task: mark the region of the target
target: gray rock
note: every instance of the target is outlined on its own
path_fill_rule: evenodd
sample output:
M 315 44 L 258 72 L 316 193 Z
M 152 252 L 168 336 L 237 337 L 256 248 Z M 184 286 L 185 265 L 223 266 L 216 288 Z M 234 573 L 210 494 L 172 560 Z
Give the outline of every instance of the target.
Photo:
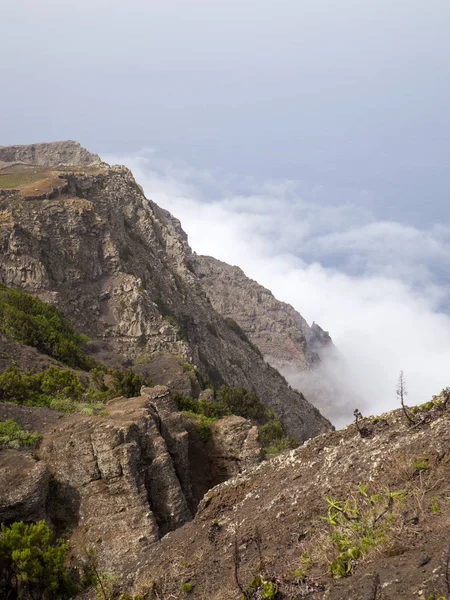
M 33 459 L 27 452 L 11 449 L 2 449 L 0 453 L 0 522 L 8 523 L 18 521 L 32 522 L 47 519 L 46 504 L 49 486 L 49 472 L 44 464 Z
M 126 568 L 130 560 L 138 560 L 145 552 L 148 545 L 157 541 L 165 533 L 178 527 L 192 518 L 187 499 L 175 469 L 187 464 L 187 436 L 167 388 L 160 386 L 153 388 L 144 388 L 144 396 L 129 399 L 119 398 L 107 403 L 107 417 L 91 417 L 72 415 L 61 419 L 57 427 L 49 428 L 45 433 L 39 452 L 40 460 L 47 465 L 55 483 L 51 517 L 58 506 L 71 506 L 77 513 L 68 525 L 74 530 L 73 540 L 81 554 L 83 546 L 95 548 L 102 568 L 119 572 Z M 189 481 L 185 480 L 183 488 L 189 492 Z
M 59 141 L 61 142 L 39 143 L 28 145 L 0 146 L 0 162 L 9 163 L 21 163 L 34 164 L 44 166 L 50 166 L 67 165 L 78 166 L 99 165 L 103 163 L 98 155 L 90 153 L 77 142 L 73 141 Z

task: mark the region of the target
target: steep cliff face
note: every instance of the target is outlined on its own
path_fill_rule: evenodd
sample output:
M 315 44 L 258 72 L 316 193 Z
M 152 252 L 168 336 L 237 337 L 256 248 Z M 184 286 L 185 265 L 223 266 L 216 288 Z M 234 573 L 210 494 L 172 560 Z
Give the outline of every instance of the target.
M 237 266 L 231 266 L 211 257 L 193 255 L 190 260 L 213 307 L 227 320 L 236 321 L 250 341 L 260 350 L 266 361 L 280 371 L 294 388 L 299 390 L 334 423 L 347 423 L 354 407 L 361 403 L 350 388 L 345 377 L 346 364 L 333 344 L 330 335 L 314 322 L 310 327 L 305 319 L 290 305 L 276 299 L 271 292 L 250 278 Z
M 211 257 L 195 255 L 192 261 L 196 272 L 201 280 L 207 295 L 215 309 L 223 316 L 235 320 L 251 340 L 261 351 L 267 361 L 277 369 L 289 368 L 303 370 L 313 369 L 320 361 L 318 351 L 332 343 L 329 335 L 316 324 L 310 327 L 304 318 L 291 306 L 276 299 L 271 292 L 246 276 L 239 267 L 229 265 Z
M 60 307 L 81 331 L 93 339 L 92 349 L 104 352 L 102 359 L 108 360 L 108 354 L 124 356 L 144 370 L 155 371 L 154 364 L 158 360 L 159 373 L 167 371 L 169 379 L 158 382 L 171 385 L 170 368 L 164 369 L 164 357 L 178 356 L 197 365 L 201 373 L 215 385 L 223 383 L 254 390 L 282 419 L 289 434 L 302 441 L 329 428 L 329 423 L 301 394 L 289 388 L 282 376 L 264 361 L 259 352 L 219 315 L 205 294 L 202 283 L 191 263 L 192 256 L 186 238 L 176 220 L 145 197 L 126 167 L 108 167 L 74 143 L 65 142 L 61 151 L 61 143 L 47 145 L 38 152 L 29 147 L 2 149 L 3 160 L 42 160 L 45 166 L 8 164 L 0 170 L 0 281 L 27 290 Z

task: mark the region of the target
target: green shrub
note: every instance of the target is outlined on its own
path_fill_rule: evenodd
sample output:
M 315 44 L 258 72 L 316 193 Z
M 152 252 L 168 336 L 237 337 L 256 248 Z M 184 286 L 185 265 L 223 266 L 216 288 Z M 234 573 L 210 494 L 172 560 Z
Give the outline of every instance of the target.
M 75 400 L 81 397 L 84 390 L 77 375 L 73 372 L 67 369 L 60 369 L 52 365 L 45 370 L 40 372 L 26 371 L 22 371 L 14 363 L 9 365 L 5 371 L 0 375 L 0 400 L 13 401 L 20 404 L 43 405 L 48 406 L 50 402 L 55 396 L 59 396 Z
M 85 356 L 80 347 L 85 342 L 85 338 L 76 333 L 69 322 L 57 308 L 42 301 L 22 291 L 10 288 L 0 283 L 0 331 L 23 344 L 34 347 L 40 352 L 56 359 L 74 368 L 88 370 L 94 367 L 96 363 L 94 359 Z
M 68 546 L 60 541 L 52 545 L 52 532 L 43 520 L 34 524 L 26 524 L 22 522 L 17 522 L 8 527 L 2 523 L 0 533 L 0 562 L 3 568 L 0 572 L 0 590 L 5 598 L 14 597 L 25 599 L 38 598 L 67 598 L 73 595 L 77 591 L 67 572 L 65 562 Z
M 278 419 L 273 411 L 266 408 L 254 392 L 249 392 L 244 388 L 234 388 L 223 384 L 215 393 L 215 398 L 212 400 L 192 398 L 175 393 L 174 398 L 179 410 L 194 416 L 203 416 L 210 421 L 228 415 L 236 415 L 250 419 L 261 425 L 259 431 L 259 438 L 267 454 L 274 454 L 286 449 L 295 448 L 298 444 L 294 438 L 286 435 L 282 422 Z M 203 435 L 207 439 L 206 427 L 209 432 L 209 423 L 202 421 L 205 428 Z
M 265 580 L 261 575 L 258 575 L 253 578 L 248 587 L 241 596 L 241 600 L 250 600 L 254 598 L 264 600 L 275 600 L 278 596 L 278 586 L 274 582 L 269 580 Z
M 194 586 L 195 585 L 191 582 L 186 581 L 188 582 L 183 582 L 180 586 L 180 590 L 185 593 L 187 593 L 191 592 Z
M 207 442 L 211 436 L 211 429 L 210 424 L 216 419 L 213 417 L 208 417 L 202 414 L 197 413 L 189 410 L 182 410 L 182 414 L 195 420 L 195 425 L 200 438 L 203 442 Z
M 217 391 L 215 405 L 220 416 L 227 414 L 233 414 L 254 420 L 260 422 L 266 421 L 268 417 L 268 412 L 266 408 L 255 393 L 247 391 L 245 388 L 238 388 L 222 385 Z
M 173 395 L 176 404 L 179 411 L 188 411 L 197 414 L 201 414 L 202 412 L 199 400 L 188 396 L 184 396 L 180 394 L 175 392 Z
M 141 377 L 129 368 L 124 371 L 118 370 L 111 371 L 111 384 L 109 388 L 104 382 L 104 372 L 96 370 L 91 372 L 90 383 L 89 387 L 85 387 L 76 373 L 68 369 L 60 369 L 53 365 L 40 372 L 26 371 L 21 370 L 13 362 L 0 376 L 0 401 L 11 401 L 19 404 L 43 406 L 47 406 L 52 409 L 67 412 L 71 412 L 79 410 L 87 414 L 94 414 L 97 410 L 101 410 L 105 402 L 112 398 L 120 396 L 132 397 L 139 395 L 142 385 L 150 385 L 150 380 Z
M 112 384 L 114 391 L 117 396 L 133 397 L 139 395 L 141 387 L 145 385 L 151 385 L 150 380 L 144 378 L 137 374 L 129 367 L 125 370 L 116 369 L 111 371 L 112 379 Z
M 0 421 L 0 446 L 3 445 L 12 448 L 19 448 L 23 446 L 28 447 L 34 447 L 42 437 L 36 432 L 27 432 L 17 423 L 12 418 L 5 421 Z
M 259 428 L 259 438 L 267 454 L 275 454 L 283 450 L 297 447 L 298 443 L 294 438 L 286 435 L 283 424 L 278 418 L 273 417 L 264 425 Z

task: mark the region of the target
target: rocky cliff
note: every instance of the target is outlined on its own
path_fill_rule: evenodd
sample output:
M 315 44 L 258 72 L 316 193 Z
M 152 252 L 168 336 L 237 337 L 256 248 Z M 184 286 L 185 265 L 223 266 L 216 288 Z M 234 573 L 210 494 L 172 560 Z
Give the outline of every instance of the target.
M 192 264 L 192 253 L 177 221 L 145 197 L 128 169 L 108 166 L 73 142 L 2 148 L 0 158 L 5 164 L 0 170 L 0 281 L 12 286 L 22 288 L 60 307 L 78 328 L 92 339 L 91 348 L 105 362 L 118 356 L 159 377 L 158 382 L 171 385 L 175 356 L 196 365 L 203 376 L 217 386 L 224 382 L 233 386 L 242 386 L 257 393 L 266 405 L 275 410 L 285 424 L 287 432 L 302 441 L 326 430 L 330 425 L 301 394 L 289 388 L 282 376 L 262 358 L 260 351 L 214 309 Z
M 335 424 L 347 423 L 353 407 L 361 405 L 361 399 L 357 398 L 349 386 L 345 376 L 346 364 L 332 342 L 330 335 L 314 322 L 310 327 L 305 319 L 289 304 L 277 300 L 271 292 L 250 278 L 238 266 L 231 266 L 211 257 L 195 255 L 190 260 L 213 306 L 229 323 L 236 322 L 248 338 L 261 352 L 266 361 L 282 373 L 294 388 L 302 391 L 306 397 L 310 401 Z
M 54 166 L 65 165 L 90 166 L 95 165 L 100 165 L 102 162 L 99 156 L 89 152 L 78 143 L 73 141 L 61 141 L 63 142 L 40 143 L 28 145 L 0 146 L 0 164 L 22 163 L 26 165 Z
M 213 306 L 222 316 L 235 320 L 251 340 L 261 351 L 268 362 L 278 369 L 287 367 L 300 370 L 312 370 L 320 361 L 318 351 L 332 343 L 330 336 L 314 323 L 311 328 L 304 318 L 291 306 L 277 300 L 269 290 L 247 277 L 239 267 L 229 265 L 211 257 L 195 255 L 192 261 L 196 271 Z

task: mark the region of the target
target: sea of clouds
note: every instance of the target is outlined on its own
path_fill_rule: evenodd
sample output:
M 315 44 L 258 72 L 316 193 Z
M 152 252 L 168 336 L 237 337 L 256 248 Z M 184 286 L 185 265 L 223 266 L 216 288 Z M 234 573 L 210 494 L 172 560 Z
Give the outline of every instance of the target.
M 150 149 L 133 155 L 104 157 L 108 162 L 128 165 L 144 189 L 147 196 L 179 218 L 194 251 L 240 266 L 247 275 L 271 290 L 277 298 L 294 306 L 311 324 L 313 320 L 329 331 L 342 359 L 329 361 L 329 368 L 354 394 L 336 399 L 336 410 L 323 409 L 337 426 L 351 421 L 356 398 L 362 412 L 377 414 L 399 406 L 395 391 L 399 371 L 404 370 L 411 404 L 424 402 L 449 384 L 450 344 L 450 324 L 447 282 L 450 258 L 450 228 L 440 223 L 423 229 L 400 222 L 388 221 L 376 214 L 376 198 L 367 190 L 352 190 L 346 199 L 320 184 L 307 188 L 301 182 L 289 180 L 269 181 L 221 173 L 206 172 L 162 160 Z M 301 386 L 301 375 L 288 372 L 291 384 Z

